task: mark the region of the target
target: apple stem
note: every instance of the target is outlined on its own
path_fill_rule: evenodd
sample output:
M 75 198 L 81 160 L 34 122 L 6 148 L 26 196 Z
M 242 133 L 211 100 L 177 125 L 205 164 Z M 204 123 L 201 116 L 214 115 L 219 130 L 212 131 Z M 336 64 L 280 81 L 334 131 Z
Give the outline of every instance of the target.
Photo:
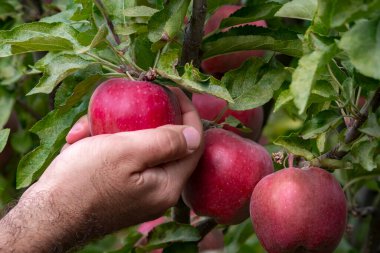
M 289 153 L 288 156 L 288 166 L 289 168 L 293 168 L 294 164 L 293 165 L 294 159 L 294 155 L 291 153 Z
M 187 207 L 182 198 L 182 196 L 177 203 L 176 206 L 173 207 L 172 212 L 172 216 L 173 220 L 179 223 L 188 224 L 190 224 L 190 211 L 189 207 Z
M 207 218 L 202 220 L 196 224 L 195 225 L 195 226 L 199 233 L 201 237 L 200 241 L 213 229 L 219 224 L 214 220 L 216 219 L 211 218 Z

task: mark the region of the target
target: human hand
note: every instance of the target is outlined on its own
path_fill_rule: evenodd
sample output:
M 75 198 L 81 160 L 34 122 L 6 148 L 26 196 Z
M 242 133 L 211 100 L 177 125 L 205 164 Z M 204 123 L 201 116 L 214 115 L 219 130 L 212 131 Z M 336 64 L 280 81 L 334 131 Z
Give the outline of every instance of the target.
M 63 226 L 56 226 L 60 232 L 50 230 L 50 237 L 62 241 L 66 234 L 71 234 L 71 239 L 66 241 L 73 241 L 72 234 L 76 235 L 78 240 L 86 240 L 94 236 L 106 234 L 124 227 L 136 224 L 159 217 L 170 207 L 175 205 L 180 196 L 184 184 L 193 171 L 202 153 L 202 126 L 198 115 L 191 103 L 181 91 L 174 90 L 180 102 L 184 125 L 168 125 L 153 129 L 94 136 L 89 138 L 84 138 L 89 134 L 79 134 L 80 138 L 67 139 L 70 143 L 77 142 L 65 148 L 61 153 L 52 163 L 36 183 L 26 191 L 20 200 L 21 205 L 26 202 L 30 203 L 38 195 L 46 195 L 50 202 L 50 211 L 56 214 L 56 222 Z M 88 133 L 86 122 L 82 119 L 80 124 L 84 123 L 83 133 Z M 59 234 L 59 238 L 54 238 L 53 233 Z M 62 247 L 68 247 L 68 242 Z

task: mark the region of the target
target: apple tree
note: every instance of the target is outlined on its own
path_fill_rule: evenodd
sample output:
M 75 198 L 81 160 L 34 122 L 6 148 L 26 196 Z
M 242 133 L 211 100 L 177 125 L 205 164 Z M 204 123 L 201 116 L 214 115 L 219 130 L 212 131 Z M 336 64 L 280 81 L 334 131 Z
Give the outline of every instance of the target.
M 228 131 L 257 141 L 260 152 L 247 153 L 232 141 L 225 142 L 226 156 L 234 154 L 234 163 L 263 158 L 265 152 L 271 154 L 274 168 L 258 184 L 263 194 L 255 193 L 250 204 L 245 197 L 245 215 L 237 222 L 221 222 L 198 212 L 192 213 L 185 195 L 195 198 L 201 194 L 187 186 L 183 199 L 158 222 L 127 228 L 86 246 L 78 252 L 193 252 L 209 250 L 224 252 L 264 252 L 269 250 L 279 252 L 329 252 L 372 253 L 380 251 L 380 110 L 380 0 L 355 1 L 329 0 L 124 0 L 2 0 L 0 4 L 0 210 L 4 209 L 28 187 L 35 182 L 61 150 L 68 132 L 75 122 L 88 112 L 89 100 L 97 86 L 110 78 L 122 78 L 129 81 L 149 81 L 161 86 L 179 86 L 193 101 L 203 120 L 205 131 Z M 278 245 L 289 245 L 297 239 L 302 242 L 292 247 L 272 247 L 262 237 L 271 229 L 253 228 L 248 212 L 249 203 L 257 212 L 251 210 L 254 225 L 267 221 L 284 229 L 285 236 L 276 236 L 281 231 L 273 231 L 272 241 Z M 296 175 L 268 182 L 267 177 L 286 173 L 287 167 L 297 167 L 303 173 L 313 166 L 312 174 L 294 184 Z M 330 248 L 314 248 L 307 243 L 315 242 L 318 235 L 337 230 Z M 299 226 L 306 237 L 300 239 L 291 232 Z M 326 221 L 341 219 L 342 229 L 338 229 Z M 249 184 L 219 187 L 240 189 L 244 192 Z M 206 189 L 214 188 L 213 173 L 206 173 L 210 179 Z M 231 201 L 220 208 L 234 208 Z M 226 192 L 226 200 L 236 193 Z M 341 208 L 342 212 L 324 211 Z M 248 191 L 250 197 L 253 191 L 253 186 Z M 322 209 L 326 204 L 333 209 Z M 243 143 L 249 141 L 238 136 Z M 210 159 L 201 162 L 206 165 Z

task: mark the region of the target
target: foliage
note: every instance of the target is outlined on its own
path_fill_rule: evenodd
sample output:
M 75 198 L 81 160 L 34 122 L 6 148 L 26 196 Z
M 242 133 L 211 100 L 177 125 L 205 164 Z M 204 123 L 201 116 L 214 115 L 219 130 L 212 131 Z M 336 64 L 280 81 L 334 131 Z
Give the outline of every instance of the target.
M 190 62 L 183 66 L 177 65 L 184 51 L 182 47 L 186 24 L 184 20 L 192 15 L 191 0 L 163 0 L 103 1 L 104 6 L 93 0 L 56 0 L 44 3 L 40 11 L 30 11 L 37 6 L 23 6 L 16 0 L 0 1 L 0 152 L 10 143 L 14 151 L 11 160 L 0 171 L 0 208 L 19 195 L 18 189 L 28 187 L 41 175 L 63 146 L 67 132 L 76 120 L 85 113 L 91 92 L 101 80 L 112 77 L 139 78 L 154 68 L 158 75 L 156 82 L 165 85 L 176 85 L 188 91 L 206 93 L 225 99 L 233 110 L 245 110 L 262 106 L 274 106 L 263 134 L 269 141 L 268 150 L 285 150 L 296 155 L 301 164 L 312 164 L 333 171 L 344 187 L 351 210 L 358 210 L 365 205 L 373 205 L 374 201 L 364 204 L 357 198 L 359 191 L 379 192 L 380 160 L 379 90 L 380 86 L 380 21 L 380 0 L 354 1 L 330 0 L 246 0 L 245 6 L 224 20 L 217 31 L 203 38 L 201 46 L 202 59 L 242 50 L 267 50 L 264 58 L 251 58 L 239 68 L 229 71 L 219 80 L 202 72 Z M 137 231 L 112 235 L 96 244 L 88 247 L 83 252 L 145 252 L 150 249 L 171 245 L 165 252 L 177 252 L 175 248 L 187 247 L 187 252 L 195 252 L 194 244 L 200 237 L 192 228 L 167 224 L 152 232 L 148 245 L 137 249 L 133 247 L 140 237 Z M 248 222 L 226 229 L 226 252 L 263 252 Z M 348 234 L 336 252 L 360 252 L 366 239 Z M 351 215 L 349 223 L 355 225 L 354 229 L 368 233 L 368 220 Z M 224 32 L 223 28 L 263 19 L 267 21 L 268 27 L 239 26 Z M 237 2 L 230 0 L 209 0 L 208 5 L 208 17 L 218 6 Z M 5 126 L 13 111 L 17 116 L 15 126 Z M 228 118 L 230 122 L 246 131 L 248 130 L 234 118 Z M 125 248 L 115 251 L 115 243 Z

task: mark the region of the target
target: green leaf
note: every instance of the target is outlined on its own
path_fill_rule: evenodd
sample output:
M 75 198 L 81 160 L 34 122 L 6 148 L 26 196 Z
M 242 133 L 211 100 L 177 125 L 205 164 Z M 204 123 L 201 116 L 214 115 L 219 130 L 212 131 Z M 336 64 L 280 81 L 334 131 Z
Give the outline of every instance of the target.
M 274 112 L 276 112 L 282 107 L 286 104 L 293 100 L 294 98 L 294 97 L 291 92 L 290 89 L 287 89 L 282 91 L 276 100 L 274 108 Z
M 196 242 L 201 238 L 198 231 L 195 227 L 185 224 L 181 224 L 174 222 L 169 222 L 160 225 L 156 227 L 149 233 L 148 238 L 148 243 L 141 248 L 148 251 L 153 249 L 162 248 L 170 243 L 179 242 Z
M 244 7 L 238 10 L 225 19 L 223 19 L 220 25 L 220 28 L 224 28 L 229 27 L 240 24 L 248 23 L 253 22 L 259 20 L 266 20 L 274 17 L 274 14 L 278 11 L 281 6 L 281 4 L 273 2 L 267 2 L 263 3 L 255 3 L 246 7 Z
M 137 65 L 142 68 L 142 69 L 147 70 L 151 67 L 153 67 L 156 56 L 156 53 L 152 52 L 151 47 L 152 49 L 152 42 L 148 39 L 147 34 L 142 34 L 135 38 L 132 45 L 131 50 L 132 57 Z
M 168 40 L 173 39 L 178 32 L 182 27 L 187 10 L 191 0 L 169 0 L 163 9 L 153 15 L 149 21 L 148 26 L 149 33 L 148 37 L 150 41 L 154 43 L 160 41 L 161 39 Z
M 304 157 L 308 160 L 310 160 L 314 158 L 314 157 L 313 153 L 308 150 L 311 150 L 311 142 L 300 137 L 296 134 L 292 134 L 289 136 L 285 136 L 279 137 L 274 141 L 274 145 L 275 144 L 282 147 L 286 149 L 291 153 L 295 155 Z
M 8 138 L 10 133 L 10 129 L 6 128 L 8 129 L 4 129 L 0 130 L 0 154 L 3 151 L 7 143 Z
M 342 119 L 341 115 L 340 115 L 334 111 L 330 110 L 324 110 L 326 111 L 322 111 L 315 115 L 311 116 L 311 119 L 305 122 L 303 129 L 301 134 L 304 139 L 308 139 L 315 138 L 322 133 L 326 132 L 327 130 L 335 125 L 340 121 L 342 120 Z
M 317 0 L 294 0 L 292 1 L 287 3 L 283 5 L 279 11 L 275 14 L 275 16 L 287 18 L 292 18 L 308 20 L 312 20 L 317 9 Z
M 333 44 L 323 49 L 314 51 L 309 54 L 303 56 L 299 61 L 298 66 L 294 72 L 292 78 L 292 82 L 290 86 L 290 89 L 294 98 L 294 102 L 299 110 L 299 114 L 301 114 L 305 111 L 313 86 L 316 81 L 320 67 L 327 63 L 334 55 L 336 51 L 336 46 L 337 45 Z
M 69 25 L 64 23 L 50 23 L 36 22 L 34 23 L 28 23 L 17 26 L 8 31 L 0 31 L 0 57 L 5 57 L 16 54 L 37 51 L 48 51 L 75 50 L 80 51 L 83 47 L 82 41 L 80 39 L 80 33 Z
M 105 41 L 106 38 L 108 34 L 108 30 L 106 26 L 107 25 L 102 25 L 99 29 L 95 36 L 92 40 L 90 45 L 84 48 L 77 53 L 84 53 L 94 48 L 102 42 Z
M 374 18 L 380 15 L 378 11 L 380 8 L 380 0 L 372 0 L 368 1 L 364 0 L 333 0 L 330 6 L 333 7 L 329 11 L 331 12 L 330 17 L 330 23 L 331 27 L 339 27 L 345 24 L 362 18 L 369 19 Z
M 174 75 L 178 74 L 176 68 L 176 64 L 177 66 L 179 56 L 181 52 L 180 48 L 178 47 L 173 47 L 175 48 L 171 48 L 162 54 L 160 55 L 158 63 L 156 68 L 162 70 L 168 74 L 173 75 Z
M 87 109 L 87 103 L 84 102 L 79 105 L 63 113 L 59 109 L 51 112 L 33 126 L 30 131 L 38 135 L 40 139 L 40 146 L 35 149 L 23 157 L 20 162 L 17 169 L 16 185 L 18 189 L 29 186 L 33 181 L 37 179 L 49 165 L 54 158 L 59 152 L 65 142 L 65 138 L 71 126 L 78 118 L 84 114 Z
M 136 7 L 131 7 L 124 10 L 124 15 L 127 17 L 150 17 L 154 14 L 159 11 L 159 10 L 146 6 L 134 6 Z
M 229 115 L 224 121 L 223 123 L 236 128 L 240 131 L 244 133 L 251 133 L 252 131 L 253 130 L 247 127 L 239 120 L 233 116 L 231 115 Z
M 379 143 L 375 140 L 369 140 L 368 137 L 364 138 L 357 142 L 352 146 L 351 153 L 354 158 L 355 158 L 356 162 L 360 164 L 365 170 L 370 171 L 374 170 L 377 166 L 375 159 L 377 158 L 374 156 L 378 154 L 378 149 Z
M 87 67 L 91 64 L 97 64 L 84 58 L 79 55 L 64 53 L 66 54 L 50 55 L 46 57 L 49 59 L 41 59 L 40 62 L 36 63 L 37 68 L 43 71 L 43 75 L 39 82 L 27 95 L 30 95 L 38 93 L 48 93 L 52 92 L 55 87 L 64 79 L 78 70 L 83 69 Z
M 13 96 L 3 88 L 1 86 L 0 88 L 0 129 L 4 127 L 10 116 L 15 100 Z
M 176 75 L 167 73 L 163 70 L 157 69 L 157 73 L 161 76 L 174 82 L 180 86 L 192 92 L 201 93 L 206 93 L 223 99 L 229 102 L 233 103 L 233 100 L 227 89 L 221 85 L 220 81 L 211 76 L 208 76 L 202 73 L 197 69 L 192 66 L 193 65 L 185 64 L 184 74 L 181 76 Z
M 380 80 L 380 46 L 379 42 L 380 34 L 380 20 L 370 21 L 364 20 L 355 24 L 354 27 L 344 34 L 343 35 L 339 44 L 338 44 L 340 48 L 346 51 L 352 63 L 357 70 L 364 75 Z
M 262 76 L 260 72 L 264 64 L 263 59 L 252 57 L 239 68 L 226 73 L 222 79 L 222 85 L 229 90 L 234 100 L 234 104 L 229 105 L 232 110 L 246 110 L 258 107 L 268 102 L 273 96 L 273 92 L 280 88 L 280 87 L 288 75 L 288 73 L 282 68 L 271 68 L 267 65 L 262 69 L 266 70 Z
M 366 122 L 359 130 L 363 133 L 376 138 L 380 138 L 380 126 L 377 118 L 375 113 L 370 113 Z
M 292 56 L 299 57 L 302 55 L 302 44 L 296 33 L 284 29 L 272 30 L 267 28 L 252 26 L 245 26 L 233 28 L 226 32 L 217 33 L 206 38 L 202 43 L 203 57 L 205 59 L 218 55 L 237 51 L 263 49 L 278 52 Z

